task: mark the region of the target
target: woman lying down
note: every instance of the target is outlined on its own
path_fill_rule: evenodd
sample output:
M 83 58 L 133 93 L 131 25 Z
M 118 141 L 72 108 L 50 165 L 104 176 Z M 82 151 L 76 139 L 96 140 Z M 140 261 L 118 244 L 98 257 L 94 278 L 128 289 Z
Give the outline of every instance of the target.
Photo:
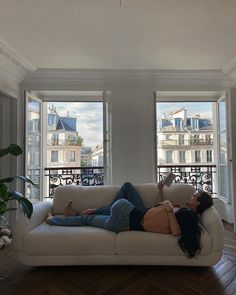
M 201 234 L 201 229 L 199 225 L 198 212 L 198 207 L 202 206 L 201 202 L 205 204 L 202 211 L 212 205 L 212 200 L 211 195 L 205 196 L 204 200 L 200 200 L 199 193 L 190 196 L 189 200 L 188 207 L 184 208 L 179 208 L 179 206 L 173 206 L 171 202 L 167 200 L 155 205 L 151 208 L 146 209 L 140 196 L 131 183 L 125 183 L 121 188 L 110 205 L 102 208 L 85 209 L 79 213 L 73 210 L 73 205 L 71 200 L 65 208 L 64 216 L 56 216 L 49 212 L 44 221 L 50 225 L 65 226 L 92 226 L 101 228 L 116 232 L 127 231 L 129 230 L 144 231 L 165 234 L 171 234 L 179 237 L 178 244 L 187 257 L 192 258 L 200 254 L 201 250 L 200 242 Z M 163 182 L 158 183 L 159 196 L 163 201 Z

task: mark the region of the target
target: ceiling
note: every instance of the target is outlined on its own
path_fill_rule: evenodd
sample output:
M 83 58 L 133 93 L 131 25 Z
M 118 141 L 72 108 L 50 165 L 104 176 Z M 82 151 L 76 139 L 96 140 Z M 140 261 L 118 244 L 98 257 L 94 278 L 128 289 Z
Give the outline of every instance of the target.
M 236 0 L 123 0 L 121 7 L 118 0 L 0 0 L 0 39 L 11 47 L 21 57 L 37 68 L 68 68 L 91 69 L 173 69 L 177 70 L 222 69 L 236 57 Z

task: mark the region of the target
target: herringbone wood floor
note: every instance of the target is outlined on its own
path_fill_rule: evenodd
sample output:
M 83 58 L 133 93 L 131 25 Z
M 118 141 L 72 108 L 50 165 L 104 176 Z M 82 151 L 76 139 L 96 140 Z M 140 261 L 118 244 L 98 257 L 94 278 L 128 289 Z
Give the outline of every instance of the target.
M 32 268 L 19 266 L 5 279 L 0 281 L 0 294 L 9 295 L 9 294 L 24 295 L 69 295 L 83 295 L 88 294 L 95 295 L 113 295 L 117 294 L 122 295 L 139 295 L 154 294 L 167 295 L 171 294 L 176 295 L 198 295 L 202 294 L 213 295 L 236 295 L 236 236 L 233 232 L 231 225 L 225 223 L 225 241 L 224 254 L 222 258 L 217 264 L 212 267 L 180 267 L 158 266 L 90 266 L 56 267 L 36 267 Z

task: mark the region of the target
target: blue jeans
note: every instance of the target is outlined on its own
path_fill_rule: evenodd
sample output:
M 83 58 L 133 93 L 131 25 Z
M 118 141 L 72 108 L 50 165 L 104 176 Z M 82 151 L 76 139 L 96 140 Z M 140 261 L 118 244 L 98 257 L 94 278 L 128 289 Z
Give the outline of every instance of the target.
M 66 217 L 61 217 L 53 216 L 50 220 L 50 225 L 75 226 L 92 226 L 106 229 L 115 232 L 120 232 L 129 229 L 129 217 L 130 213 L 135 207 L 145 214 L 146 209 L 140 196 L 131 183 L 125 183 L 118 192 L 115 198 L 109 206 L 102 207 L 96 210 L 95 214 L 91 215 L 81 215 Z

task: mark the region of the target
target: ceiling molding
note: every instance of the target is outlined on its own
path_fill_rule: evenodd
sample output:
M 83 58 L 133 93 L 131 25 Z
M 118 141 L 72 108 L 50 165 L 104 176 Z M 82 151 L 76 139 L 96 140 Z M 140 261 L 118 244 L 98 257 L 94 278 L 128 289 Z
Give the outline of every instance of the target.
M 232 74 L 235 70 L 236 72 L 236 57 L 234 58 L 222 68 L 222 71 L 227 74 Z
M 224 73 L 220 70 L 130 70 L 90 69 L 37 69 L 36 71 L 28 74 L 22 83 L 22 86 L 30 90 L 45 89 L 50 89 L 50 86 L 59 89 L 70 89 L 71 85 L 75 87 L 72 89 L 88 86 L 98 86 L 97 90 L 100 90 L 99 86 L 108 89 L 113 86 L 127 86 L 136 84 L 147 84 L 160 90 L 185 89 L 194 90 L 220 90 L 235 85 L 235 81 L 228 74 Z
M 4 41 L 0 38 L 0 67 L 2 67 L 7 70 L 12 74 L 16 76 L 21 80 L 23 80 L 25 76 L 28 72 L 31 72 L 36 70 L 37 69 L 22 57 Z

